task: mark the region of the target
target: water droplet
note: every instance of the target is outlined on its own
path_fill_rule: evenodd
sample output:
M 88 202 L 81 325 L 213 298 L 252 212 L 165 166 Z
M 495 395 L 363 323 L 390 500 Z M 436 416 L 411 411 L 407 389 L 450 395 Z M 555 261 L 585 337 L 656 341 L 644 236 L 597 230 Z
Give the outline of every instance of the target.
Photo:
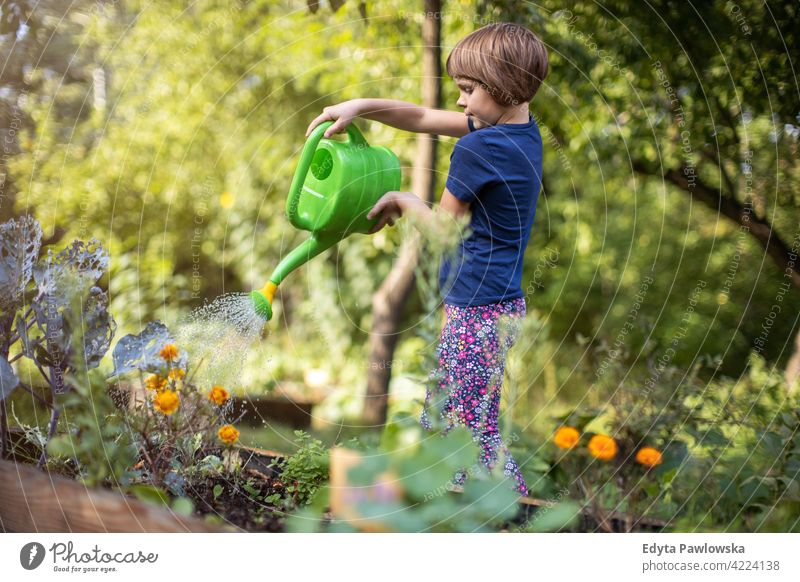
M 228 387 L 237 386 L 240 382 L 248 351 L 251 345 L 260 339 L 265 322 L 258 314 L 248 293 L 230 293 L 218 297 L 211 302 L 194 310 L 178 324 L 176 336 L 181 346 L 189 352 L 191 366 L 199 366 L 194 383 L 206 385 L 218 384 Z

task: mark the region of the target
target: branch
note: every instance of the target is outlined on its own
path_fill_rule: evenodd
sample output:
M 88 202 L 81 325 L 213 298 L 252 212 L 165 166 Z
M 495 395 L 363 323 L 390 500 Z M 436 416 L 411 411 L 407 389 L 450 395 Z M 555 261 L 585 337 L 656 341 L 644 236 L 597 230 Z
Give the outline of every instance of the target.
M 736 193 L 738 192 L 738 188 L 724 166 L 723 160 L 717 151 L 718 157 L 715 157 L 709 150 L 703 150 L 702 155 L 717 167 L 728 188 L 729 195 L 732 199 L 736 199 Z
M 28 392 L 34 398 L 40 402 L 44 407 L 49 408 L 53 407 L 55 405 L 49 403 L 43 398 L 39 395 L 34 392 L 30 387 L 21 382 L 17 385 L 22 388 Z
M 689 168 L 683 165 L 677 168 L 669 169 L 661 175 L 662 179 L 680 188 L 711 209 L 741 226 L 747 228 L 748 233 L 757 240 L 780 269 L 789 273 L 789 279 L 794 287 L 800 291 L 800 276 L 796 256 L 792 260 L 790 248 L 774 231 L 770 222 L 758 218 L 749 206 L 743 205 L 733 198 L 721 195 L 719 190 L 701 181 L 697 174 L 696 168 Z M 659 175 L 657 171 L 652 171 L 641 161 L 635 160 L 631 163 L 634 171 L 647 176 Z M 686 175 L 692 175 L 694 179 L 691 183 Z

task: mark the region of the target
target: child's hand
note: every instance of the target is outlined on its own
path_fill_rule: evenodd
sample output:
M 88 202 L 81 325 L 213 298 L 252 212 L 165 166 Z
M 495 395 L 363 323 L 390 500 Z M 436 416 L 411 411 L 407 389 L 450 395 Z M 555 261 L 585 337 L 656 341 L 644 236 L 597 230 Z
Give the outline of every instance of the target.
M 425 205 L 417 196 L 410 192 L 406 192 L 390 191 L 382 196 L 368 213 L 366 218 L 371 219 L 381 213 L 381 218 L 369 232 L 369 234 L 373 234 L 379 231 L 386 225 L 393 226 L 396 218 L 401 217 L 412 205 L 419 204 Z
M 323 108 L 323 112 L 312 121 L 306 132 L 306 137 L 308 137 L 314 128 L 323 122 L 333 120 L 334 122 L 324 133 L 324 137 L 329 137 L 334 134 L 343 132 L 353 119 L 361 113 L 359 100 L 355 99 L 331 106 Z

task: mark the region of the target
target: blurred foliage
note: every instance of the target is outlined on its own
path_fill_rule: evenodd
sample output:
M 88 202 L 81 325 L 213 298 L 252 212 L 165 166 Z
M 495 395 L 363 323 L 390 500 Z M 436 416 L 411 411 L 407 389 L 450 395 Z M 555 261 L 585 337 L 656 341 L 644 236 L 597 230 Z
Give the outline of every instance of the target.
M 338 519 L 327 525 L 323 524 L 321 511 L 331 496 L 330 486 L 325 486 L 318 502 L 294 513 L 286 525 L 292 531 L 357 531 L 356 527 L 367 531 L 436 532 L 491 532 L 517 515 L 517 495 L 514 491 L 514 482 L 496 471 L 490 474 L 475 463 L 480 451 L 467 428 L 456 428 L 445 435 L 440 433 L 429 435 L 415 422 L 400 417 L 395 424 L 387 425 L 380 448 L 366 447 L 362 452 L 359 462 L 347 471 L 347 484 L 353 494 L 346 502 L 357 519 Z M 460 495 L 454 494 L 452 480 L 455 472 L 465 467 L 472 469 Z

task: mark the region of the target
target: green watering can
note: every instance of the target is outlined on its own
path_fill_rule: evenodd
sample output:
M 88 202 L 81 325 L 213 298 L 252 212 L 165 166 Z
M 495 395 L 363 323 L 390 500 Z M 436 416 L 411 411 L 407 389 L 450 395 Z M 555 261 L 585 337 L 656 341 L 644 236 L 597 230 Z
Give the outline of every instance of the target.
M 290 223 L 297 228 L 310 231 L 311 236 L 286 256 L 275 269 L 263 288 L 250 294 L 257 313 L 266 320 L 271 319 L 273 297 L 278 286 L 289 273 L 353 233 L 367 233 L 378 222 L 379 217 L 368 220 L 365 215 L 386 192 L 399 189 L 401 178 L 400 164 L 395 154 L 387 148 L 370 146 L 356 126 L 352 123 L 347 126 L 348 139 L 344 142 L 321 137 L 333 121 L 326 121 L 316 127 L 306 141 L 291 186 L 286 205 L 286 213 Z

